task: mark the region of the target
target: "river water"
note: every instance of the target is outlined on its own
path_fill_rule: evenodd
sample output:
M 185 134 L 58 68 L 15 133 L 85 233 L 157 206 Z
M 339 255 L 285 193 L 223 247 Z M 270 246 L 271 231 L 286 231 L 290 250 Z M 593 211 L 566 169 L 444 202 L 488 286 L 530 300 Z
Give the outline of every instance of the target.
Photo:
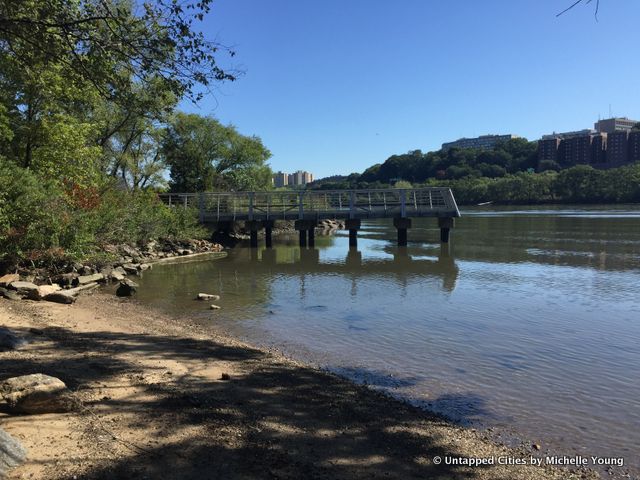
M 299 249 L 296 237 L 278 237 L 272 250 L 237 247 L 224 259 L 157 266 L 142 277 L 139 300 L 171 312 L 190 315 L 194 320 L 263 346 L 275 345 L 291 355 L 318 364 L 363 383 L 381 388 L 463 423 L 521 436 L 560 454 L 623 457 L 634 473 L 640 471 L 640 212 L 640 206 L 466 210 L 456 224 L 449 246 L 441 246 L 435 219 L 414 220 L 407 249 L 395 246 L 396 233 L 390 220 L 363 222 L 357 250 L 349 250 L 345 232 L 316 238 L 316 249 Z M 192 300 L 198 292 L 221 294 L 220 311 L 208 310 L 208 304 Z

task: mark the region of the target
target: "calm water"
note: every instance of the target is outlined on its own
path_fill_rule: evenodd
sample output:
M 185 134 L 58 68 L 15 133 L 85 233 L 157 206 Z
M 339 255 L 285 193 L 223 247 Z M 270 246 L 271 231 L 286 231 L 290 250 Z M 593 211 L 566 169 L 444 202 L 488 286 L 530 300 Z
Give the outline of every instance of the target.
M 263 345 L 276 344 L 291 354 L 325 366 L 350 377 L 402 395 L 465 424 L 499 427 L 502 431 L 515 432 L 559 453 L 623 457 L 638 473 L 640 442 L 640 207 L 574 209 L 466 210 L 458 221 L 449 247 L 441 248 L 435 219 L 415 220 L 406 250 L 394 246 L 395 230 L 389 221 L 366 222 L 360 234 L 358 251 L 349 251 L 345 234 L 317 238 L 317 249 L 299 249 L 294 238 L 281 238 L 272 251 L 236 247 L 226 259 L 155 267 L 143 277 L 139 299 L 173 312 L 190 312 L 195 320 Z M 221 311 L 210 311 L 207 304 L 192 299 L 199 292 L 221 293 Z

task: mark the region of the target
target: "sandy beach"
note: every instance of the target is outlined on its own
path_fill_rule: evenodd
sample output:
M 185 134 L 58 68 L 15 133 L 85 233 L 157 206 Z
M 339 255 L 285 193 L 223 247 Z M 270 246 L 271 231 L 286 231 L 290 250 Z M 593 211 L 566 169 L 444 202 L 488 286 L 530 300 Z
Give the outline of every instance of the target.
M 557 479 L 598 478 L 594 472 L 533 465 L 499 465 L 543 455 L 532 448 L 509 449 L 492 442 L 486 433 L 456 426 L 438 417 L 338 377 L 215 333 L 184 319 L 173 318 L 102 291 L 81 296 L 75 305 L 0 299 L 0 323 L 30 341 L 19 350 L 0 353 L 2 378 L 41 372 L 62 379 L 83 405 L 76 413 L 13 416 L 0 408 L 0 426 L 28 449 L 27 461 L 9 473 L 9 479 L 282 479 L 318 478 L 323 479 L 389 478 L 406 479 Z M 481 466 L 451 465 L 449 459 L 494 458 L 493 464 Z

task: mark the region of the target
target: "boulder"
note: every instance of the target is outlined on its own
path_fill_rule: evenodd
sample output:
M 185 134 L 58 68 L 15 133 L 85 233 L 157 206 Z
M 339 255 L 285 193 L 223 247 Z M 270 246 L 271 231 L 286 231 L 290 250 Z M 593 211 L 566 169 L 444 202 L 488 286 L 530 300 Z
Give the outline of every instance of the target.
M 20 278 L 19 274 L 7 274 L 0 277 L 0 287 L 6 287 L 10 284 L 14 282 L 16 282 L 20 280 Z
M 216 301 L 220 299 L 220 296 L 218 295 L 202 293 L 199 293 L 197 296 L 197 300 L 212 300 Z
M 210 309 L 214 310 L 218 310 L 222 308 L 221 307 L 217 305 L 213 304 L 211 304 L 210 307 Z
M 17 336 L 10 330 L 4 327 L 0 327 L 0 350 L 5 351 L 18 349 L 27 343 L 25 340 Z
M 136 293 L 138 286 L 139 285 L 129 279 L 125 279 L 120 282 L 119 286 L 116 292 L 116 296 L 122 297 L 131 296 Z
M 15 439 L 3 430 L 0 428 L 0 478 L 4 478 L 9 470 L 23 463 L 26 458 L 27 452 L 20 442 Z
M 74 285 L 85 285 L 90 283 L 104 281 L 104 275 L 100 273 L 95 273 L 97 274 L 84 275 L 77 277 L 74 282 Z
M 122 265 L 122 267 L 126 273 L 133 274 L 137 274 L 138 272 L 138 265 L 133 263 L 126 263 Z
M 145 263 L 141 263 L 138 267 L 141 271 L 147 270 L 152 268 L 153 267 L 149 264 Z
M 113 270 L 113 268 L 108 266 L 101 268 L 99 273 L 103 275 L 104 279 L 109 279 Z
M 73 294 L 68 291 L 62 290 L 46 295 L 43 300 L 57 303 L 66 304 L 71 304 L 75 302 L 77 298 Z
M 67 286 L 71 286 L 74 282 L 75 280 L 78 276 L 78 274 L 74 272 L 70 272 L 72 273 L 69 273 L 58 275 L 52 278 L 53 282 L 58 284 L 64 287 Z
M 9 289 L 15 290 L 17 294 L 23 297 L 28 295 L 35 290 L 37 292 L 38 286 L 31 282 L 23 281 L 16 281 L 9 284 Z
M 121 281 L 125 279 L 125 275 L 122 273 L 116 270 L 113 270 L 110 274 L 109 279 L 113 281 Z
M 29 293 L 26 297 L 33 300 L 41 300 L 48 295 L 55 292 L 62 290 L 60 286 L 56 284 L 50 285 L 44 285 L 38 286 L 38 289 Z
M 38 414 L 74 411 L 80 405 L 60 379 L 40 373 L 10 378 L 0 384 L 0 393 L 8 405 L 9 411 L 13 413 Z

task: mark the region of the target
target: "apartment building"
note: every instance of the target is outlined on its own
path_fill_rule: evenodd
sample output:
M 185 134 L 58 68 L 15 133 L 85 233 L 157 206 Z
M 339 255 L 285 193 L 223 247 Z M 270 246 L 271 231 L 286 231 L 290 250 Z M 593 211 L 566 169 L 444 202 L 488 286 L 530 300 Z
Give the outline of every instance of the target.
M 513 139 L 520 138 L 516 135 L 509 134 L 505 135 L 487 135 L 471 138 L 462 138 L 452 142 L 443 143 L 441 147 L 445 151 L 451 148 L 469 148 L 487 150 L 492 149 L 496 144 Z

